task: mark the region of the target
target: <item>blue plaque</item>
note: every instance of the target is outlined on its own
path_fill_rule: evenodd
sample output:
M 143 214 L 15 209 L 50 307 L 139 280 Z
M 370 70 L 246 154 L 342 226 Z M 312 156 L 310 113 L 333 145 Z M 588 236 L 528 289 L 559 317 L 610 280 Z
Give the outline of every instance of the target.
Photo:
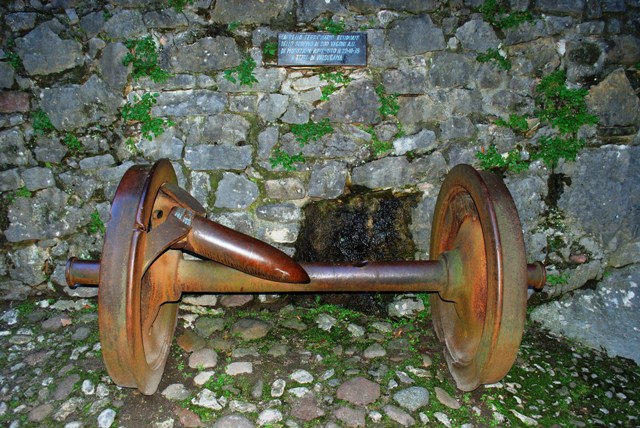
M 321 32 L 305 33 L 281 32 L 278 36 L 278 65 L 283 66 L 367 66 L 367 35 L 363 32 L 357 32 L 334 34 Z

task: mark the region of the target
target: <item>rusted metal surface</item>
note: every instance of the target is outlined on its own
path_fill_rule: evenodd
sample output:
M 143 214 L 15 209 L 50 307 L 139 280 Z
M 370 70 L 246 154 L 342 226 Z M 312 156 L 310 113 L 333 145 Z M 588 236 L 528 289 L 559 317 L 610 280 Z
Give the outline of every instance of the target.
M 526 300 L 526 287 L 541 288 L 546 280 L 544 268 L 541 263 L 526 264 L 519 220 L 509 193 L 500 179 L 493 175 L 479 172 L 467 165 L 454 168 L 444 182 L 435 210 L 430 261 L 331 263 L 298 263 L 276 248 L 203 218 L 204 208 L 178 185 L 170 162 L 162 160 L 150 168 L 133 167 L 124 175 L 114 198 L 101 261 L 83 261 L 71 258 L 66 266 L 68 284 L 99 284 L 99 327 L 104 359 L 110 375 L 118 385 L 137 388 L 144 394 L 154 393 L 160 380 L 175 327 L 178 301 L 184 292 L 245 293 L 326 292 L 433 292 L 432 307 L 437 335 L 443 341 L 448 365 L 460 389 L 467 390 L 501 379 L 513 364 L 523 331 Z M 207 260 L 185 260 L 184 250 L 200 256 Z
M 450 281 L 453 291 L 442 296 L 435 294 L 431 296 L 433 320 L 437 335 L 444 344 L 447 364 L 460 390 L 473 390 L 481 384 L 492 383 L 503 378 L 515 360 L 523 332 L 526 310 L 527 267 L 520 222 L 511 196 L 500 178 L 492 174 L 479 172 L 467 165 L 459 165 L 450 171 L 442 185 L 436 205 L 432 229 L 430 255 L 436 258 L 454 252 L 461 254 L 450 270 L 452 274 Z

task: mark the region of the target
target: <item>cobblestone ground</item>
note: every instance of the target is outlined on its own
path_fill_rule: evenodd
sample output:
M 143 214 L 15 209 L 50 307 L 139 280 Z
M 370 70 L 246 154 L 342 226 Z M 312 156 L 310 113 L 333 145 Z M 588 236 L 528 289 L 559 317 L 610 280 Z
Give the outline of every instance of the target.
M 466 394 L 456 389 L 443 360 L 442 349 L 434 335 L 427 309 L 413 318 L 393 319 L 325 304 L 305 305 L 281 300 L 271 303 L 250 302 L 241 307 L 196 307 L 183 304 L 170 356 L 157 394 L 147 397 L 133 390 L 115 386 L 108 377 L 102 361 L 97 326 L 96 300 L 46 300 L 4 304 L 0 311 L 0 425 L 12 427 L 42 426 L 87 427 L 192 427 L 196 426 L 237 427 L 445 426 L 454 427 L 518 426 L 569 427 L 616 426 L 640 426 L 640 368 L 628 360 L 612 357 L 551 337 L 535 324 L 529 322 L 516 364 L 503 381 Z M 227 306 L 245 303 L 236 296 L 225 296 Z

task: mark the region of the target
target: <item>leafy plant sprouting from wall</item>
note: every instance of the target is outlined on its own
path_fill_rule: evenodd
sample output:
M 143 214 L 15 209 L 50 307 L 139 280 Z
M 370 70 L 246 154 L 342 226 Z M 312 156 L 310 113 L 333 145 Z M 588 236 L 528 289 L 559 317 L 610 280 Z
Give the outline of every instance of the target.
M 155 118 L 151 116 L 151 110 L 154 104 L 157 104 L 158 93 L 144 93 L 141 98 L 133 94 L 133 102 L 128 102 L 123 106 L 121 114 L 124 121 L 133 124 L 140 123 L 140 131 L 143 137 L 151 141 L 154 136 L 158 136 L 165 132 L 165 128 L 175 125 L 172 121 L 164 118 Z
M 149 77 L 153 82 L 160 83 L 166 81 L 171 75 L 169 72 L 161 68 L 158 63 L 158 53 L 156 45 L 151 36 L 148 36 L 140 39 L 131 39 L 126 41 L 125 45 L 130 51 L 123 59 L 123 65 L 127 66 L 133 63 L 133 69 L 132 74 L 134 79 L 138 79 L 142 77 Z
M 481 63 L 494 62 L 503 70 L 507 71 L 511 69 L 512 65 L 508 58 L 502 56 L 501 50 L 489 48 L 485 53 L 481 53 L 476 56 L 476 60 Z
M 337 91 L 339 87 L 348 85 L 352 80 L 349 76 L 347 76 L 341 71 L 334 72 L 327 72 L 319 74 L 319 78 L 324 81 L 329 83 L 321 88 L 321 101 L 328 101 L 330 95 Z
M 244 85 L 252 87 L 254 83 L 258 83 L 258 81 L 254 74 L 254 70 L 256 67 L 256 62 L 251 56 L 247 55 L 241 63 L 237 66 L 231 69 L 225 70 L 223 75 L 225 79 L 235 84 L 239 82 L 240 86 Z
M 505 2 L 498 0 L 487 0 L 480 6 L 479 11 L 483 14 L 483 19 L 498 28 L 503 29 L 515 28 L 526 22 L 530 22 L 534 20 L 533 15 L 528 11 L 512 11 L 502 3 Z
M 318 122 L 314 122 L 311 120 L 304 124 L 295 124 L 290 128 L 301 148 L 312 142 L 317 141 L 324 136 L 334 131 L 327 117 Z M 292 155 L 279 148 L 274 151 L 273 156 L 269 158 L 272 168 L 280 166 L 287 171 L 295 171 L 294 163 L 304 163 L 305 159 L 302 152 Z
M 587 89 L 573 89 L 566 86 L 566 72 L 562 70 L 557 70 L 542 78 L 536 89 L 536 107 L 535 114 L 542 124 L 549 125 L 555 131 L 555 135 L 542 136 L 537 140 L 537 144 L 526 144 L 526 150 L 531 154 L 529 159 L 520 159 L 519 152 L 513 150 L 502 155 L 498 154 L 494 145 L 490 146 L 488 150 L 475 153 L 483 169 L 514 172 L 519 172 L 527 168 L 531 161 L 542 160 L 548 168 L 555 169 L 561 159 L 574 161 L 578 153 L 585 145 L 584 139 L 578 137 L 578 130 L 584 125 L 592 125 L 597 124 L 598 118 L 587 111 L 585 98 L 588 93 Z M 525 124 L 526 120 L 524 116 L 512 115 L 508 122 L 503 120 L 495 121 L 498 126 L 506 126 L 520 132 L 526 131 Z
M 336 21 L 331 18 L 324 17 L 326 18 L 322 18 L 317 27 L 319 30 L 326 31 L 335 35 L 343 33 L 346 29 L 346 25 L 342 19 Z

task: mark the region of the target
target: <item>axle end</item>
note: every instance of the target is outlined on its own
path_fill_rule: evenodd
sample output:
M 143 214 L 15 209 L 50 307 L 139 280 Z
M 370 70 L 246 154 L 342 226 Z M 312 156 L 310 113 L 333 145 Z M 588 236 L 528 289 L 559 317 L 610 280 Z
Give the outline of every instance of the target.
M 537 261 L 527 265 L 527 286 L 536 290 L 536 291 L 540 291 L 544 288 L 546 281 L 546 271 L 544 266 L 541 262 Z
M 71 288 L 75 288 L 80 285 L 90 285 L 97 286 L 99 283 L 100 261 L 92 260 L 80 260 L 75 257 L 70 257 L 66 264 L 65 275 L 67 284 Z

